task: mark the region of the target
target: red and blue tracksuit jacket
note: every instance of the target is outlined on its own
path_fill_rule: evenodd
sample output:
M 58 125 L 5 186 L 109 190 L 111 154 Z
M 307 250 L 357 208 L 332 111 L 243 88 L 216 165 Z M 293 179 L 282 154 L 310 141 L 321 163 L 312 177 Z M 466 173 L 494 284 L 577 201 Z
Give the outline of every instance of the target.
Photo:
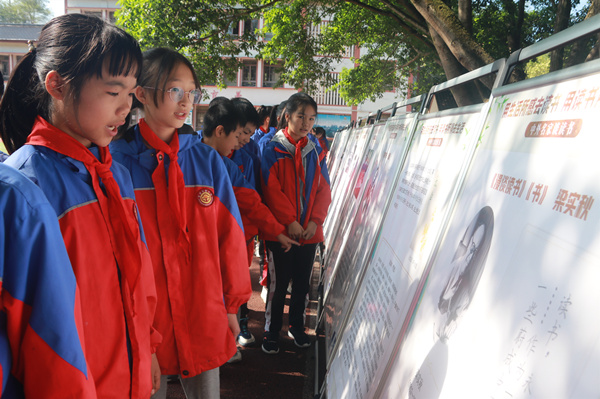
M 127 284 L 122 284 L 121 275 L 113 251 L 109 234 L 92 184 L 91 177 L 83 163 L 42 146 L 24 145 L 7 159 L 5 163 L 19 170 L 40 187 L 49 201 L 58 219 L 62 235 L 79 288 L 83 321 L 83 333 L 85 340 L 85 353 L 99 398 L 149 398 L 152 389 L 151 372 L 151 356 L 160 342 L 160 334 L 151 327 L 156 303 L 156 295 L 151 260 L 144 242 L 138 241 L 142 257 L 140 280 L 133 293 L 129 291 Z M 128 171 L 114 161 L 111 166 L 113 176 L 120 188 L 122 197 L 133 213 L 137 212 L 132 183 Z M 98 159 L 98 147 L 93 147 L 89 149 Z M 124 301 L 131 305 L 125 306 Z
M 322 225 L 325 219 L 331 200 L 330 184 L 323 150 L 309 139 L 302 151 L 305 185 L 297 174 L 294 158 L 295 148 L 280 130 L 270 141 L 263 151 L 262 171 L 263 198 L 265 203 L 279 222 L 286 226 L 297 220 L 305 229 L 310 221 L 316 222 L 317 228 L 315 235 L 310 240 L 302 240 L 301 243 L 318 243 L 323 241 L 323 234 Z M 265 240 L 275 241 L 275 237 L 265 234 Z
M 261 128 L 263 127 L 258 127 L 255 131 L 255 133 L 251 136 L 251 140 L 255 141 L 257 144 L 263 136 L 267 133 L 271 131 L 275 131 L 274 133 L 276 133 L 276 130 L 274 127 L 269 127 L 269 130 L 265 131 Z
M 263 135 L 263 137 L 258 141 L 258 145 L 261 156 L 261 164 L 262 162 L 262 158 L 264 151 L 265 148 L 277 132 L 278 131 L 274 128 L 270 128 L 269 132 Z
M 258 143 L 253 140 L 250 140 L 247 144 L 242 147 L 243 150 L 254 156 L 260 158 L 260 150 L 258 144 Z
M 0 247 L 0 398 L 96 398 L 95 385 L 84 356 L 81 308 L 78 286 L 61 235 L 55 212 L 40 189 L 19 172 L 5 165 L 0 165 Z
M 162 374 L 181 374 L 185 379 L 222 365 L 236 353 L 235 338 L 228 328 L 227 313 L 237 313 L 239 306 L 247 302 L 252 293 L 248 270 L 242 223 L 231 183 L 220 156 L 215 150 L 201 142 L 198 135 L 187 124 L 177 131 L 179 138 L 178 162 L 184 176 L 185 208 L 186 222 L 191 248 L 191 259 L 189 264 L 180 264 L 176 260 L 166 259 L 163 253 L 163 245 L 176 245 L 176 237 L 161 237 L 158 225 L 156 194 L 152 175 L 158 164 L 156 150 L 146 147 L 137 126 L 129 129 L 123 138 L 112 143 L 111 150 L 115 159 L 126 167 L 131 174 L 148 244 L 153 262 L 158 298 L 155 325 L 163 337 L 163 341 L 157 352 Z
M 252 260 L 254 245 L 252 238 L 261 232 L 261 234 L 268 234 L 275 237 L 280 234 L 286 234 L 286 228 L 280 223 L 277 220 L 263 202 L 255 189 L 249 184 L 240 171 L 239 167 L 229 158 L 223 156 L 223 161 L 232 182 L 233 188 L 242 218 L 245 234 L 246 243 L 248 254 L 249 265 Z
M 246 151 L 235 150 L 227 157 L 237 165 L 240 171 L 247 182 L 255 190 L 257 190 L 257 182 L 255 172 L 255 163 L 253 157 Z
M 325 136 L 317 140 L 322 149 L 327 153 L 329 152 L 329 142 Z
M 256 189 L 259 194 L 263 194 L 262 193 L 260 182 L 261 170 L 261 155 L 260 150 L 258 145 L 255 141 L 251 140 L 240 149 L 248 154 L 252 160 L 252 165 L 254 176 L 254 180 Z

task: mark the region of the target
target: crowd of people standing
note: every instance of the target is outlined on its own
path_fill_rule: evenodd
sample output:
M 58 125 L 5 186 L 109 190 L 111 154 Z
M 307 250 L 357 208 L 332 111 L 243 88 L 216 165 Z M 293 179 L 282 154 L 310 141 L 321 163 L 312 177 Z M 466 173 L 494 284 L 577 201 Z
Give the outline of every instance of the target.
M 291 280 L 288 334 L 300 349 L 312 345 L 305 329 L 305 310 L 316 246 L 324 240 L 322 227 L 331 199 L 326 160 L 328 146 L 322 130 L 315 128 L 317 104 L 307 93 L 299 92 L 277 106 L 255 106 L 245 99 L 216 97 L 209 106 L 200 132 L 184 123 L 194 106 L 201 102 L 201 88 L 191 63 L 184 55 L 163 47 L 141 52 L 138 42 L 121 29 L 90 15 L 70 14 L 52 19 L 12 73 L 0 104 L 0 135 L 10 156 L 0 165 L 0 216 L 2 232 L 0 268 L 0 398 L 165 398 L 168 377 L 178 376 L 188 398 L 219 398 L 219 367 L 228 361 L 240 360 L 237 345 L 253 345 L 257 339 L 248 331 L 248 301 L 252 292 L 249 269 L 256 248 L 265 255 L 262 283 L 266 292 L 265 323 L 261 349 L 268 356 L 279 353 L 285 298 Z M 144 115 L 136 124 L 130 124 L 132 109 Z

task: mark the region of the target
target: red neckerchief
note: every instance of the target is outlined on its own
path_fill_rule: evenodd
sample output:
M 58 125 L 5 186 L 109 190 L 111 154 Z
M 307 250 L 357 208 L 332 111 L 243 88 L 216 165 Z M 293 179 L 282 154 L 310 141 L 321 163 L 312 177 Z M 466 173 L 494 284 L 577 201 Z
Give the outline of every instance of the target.
M 302 155 L 302 149 L 306 146 L 308 142 L 308 138 L 306 136 L 302 138 L 297 142 L 290 136 L 288 132 L 287 126 L 283 131 L 284 136 L 286 137 L 291 144 L 295 146 L 295 152 L 294 157 L 295 167 L 297 174 L 300 178 L 303 184 L 305 184 L 305 176 Z
M 269 128 L 266 129 L 262 126 L 259 127 L 259 128 L 263 133 L 267 133 L 269 130 Z
M 133 301 L 133 293 L 139 281 L 142 259 L 138 243 L 140 239 L 140 232 L 136 216 L 126 204 L 121 195 L 119 186 L 110 170 L 112 159 L 108 147 L 98 147 L 101 158 L 100 162 L 87 148 L 74 138 L 55 127 L 42 118 L 38 116 L 34 124 L 33 129 L 27 140 L 26 144 L 46 147 L 56 152 L 83 163 L 91 176 L 93 189 L 97 197 L 99 206 L 110 237 L 112 250 L 121 273 L 128 285 Z M 100 186 L 100 181 L 104 184 L 106 195 Z
M 157 136 L 147 124 L 143 118 L 138 125 L 141 136 L 150 146 L 156 150 L 156 156 L 158 164 L 152 175 L 152 179 L 155 189 L 158 226 L 163 246 L 163 256 L 165 261 L 176 259 L 180 256 L 184 256 L 183 264 L 189 263 L 191 254 L 189 238 L 187 233 L 186 220 L 185 191 L 185 185 L 183 173 L 178 162 L 179 136 L 177 132 L 173 135 L 170 145 L 166 143 Z M 168 183 L 165 168 L 165 156 L 169 157 L 170 162 L 168 168 Z M 176 247 L 170 244 L 176 242 Z

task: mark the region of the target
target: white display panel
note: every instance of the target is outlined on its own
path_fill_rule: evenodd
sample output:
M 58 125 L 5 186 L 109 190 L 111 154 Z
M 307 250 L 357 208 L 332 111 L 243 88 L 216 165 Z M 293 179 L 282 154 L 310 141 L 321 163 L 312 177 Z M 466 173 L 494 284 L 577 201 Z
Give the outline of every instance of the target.
M 347 189 L 347 193 L 344 198 L 345 200 L 340 206 L 337 221 L 337 228 L 333 229 L 328 240 L 327 252 L 325 264 L 324 292 L 326 300 L 333 279 L 337 269 L 340 254 L 344 250 L 349 234 L 348 227 L 355 218 L 358 206 L 364 192 L 364 188 L 368 185 L 371 174 L 375 169 L 374 164 L 378 163 L 380 152 L 385 148 L 387 137 L 387 132 L 384 124 L 374 126 L 361 163 L 357 166 L 356 177 L 352 183 Z
M 348 139 L 348 142 L 344 151 L 344 156 L 340 165 L 335 182 L 332 187 L 332 199 L 324 225 L 325 242 L 328 246 L 329 241 L 334 234 L 338 226 L 337 222 L 340 215 L 340 209 L 345 202 L 349 186 L 351 185 L 356 175 L 356 171 L 365 153 L 365 149 L 372 131 L 372 126 L 367 126 L 359 129 L 354 129 L 351 135 Z
M 349 138 L 352 134 L 353 129 L 345 129 L 335 134 L 335 138 L 332 144 L 331 149 L 328 155 L 327 161 L 328 171 L 330 178 L 330 184 L 333 186 L 335 183 L 339 166 L 342 161 L 345 149 L 348 142 Z
M 426 118 L 419 121 L 412 143 L 393 192 L 390 205 L 385 216 L 374 254 L 368 262 L 366 273 L 342 336 L 338 351 L 334 355 L 327 385 L 329 398 L 368 398 L 374 394 L 401 329 L 422 274 L 425 262 L 433 247 L 452 204 L 460 177 L 478 139 L 482 118 L 480 107 L 469 113 L 456 113 Z
M 600 236 L 598 229 L 600 214 L 594 201 L 600 196 L 598 149 L 600 145 L 598 130 L 600 103 L 600 75 L 594 75 L 545 86 L 536 86 L 500 96 L 493 100 L 483 134 L 445 238 L 435 258 L 430 260 L 431 268 L 406 335 L 399 334 L 390 363 L 378 392 L 385 398 L 597 398 L 600 393 L 600 289 Z
M 372 248 L 379 227 L 398 171 L 407 149 L 416 114 L 408 114 L 389 119 L 384 128 L 377 132 L 383 136 L 376 140 L 381 142 L 377 153 L 371 157 L 372 161 L 367 164 L 362 178 L 358 179 L 353 192 L 358 195 L 349 222 L 344 228 L 343 232 L 333 244 L 331 259 L 339 259 L 338 263 L 326 265 L 326 273 L 334 267 L 336 272 L 333 280 L 328 279 L 333 287 L 325 299 L 324 307 L 325 313 L 325 329 L 326 345 L 328 356 L 334 348 L 336 336 L 344 321 L 344 316 L 352 300 L 360 277 L 366 264 L 366 257 L 361 256 Z

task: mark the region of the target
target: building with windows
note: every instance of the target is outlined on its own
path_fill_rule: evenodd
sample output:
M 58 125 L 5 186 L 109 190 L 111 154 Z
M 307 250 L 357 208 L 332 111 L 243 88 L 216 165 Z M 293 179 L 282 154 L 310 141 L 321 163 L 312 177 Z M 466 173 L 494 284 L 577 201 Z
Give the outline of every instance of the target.
M 243 65 L 235 75 L 226 79 L 227 88 L 221 90 L 212 82 L 203 85 L 209 96 L 203 103 L 195 107 L 188 122 L 196 128 L 201 126 L 205 112 L 211 99 L 218 96 L 233 97 L 245 97 L 255 105 L 275 105 L 285 100 L 298 90 L 288 84 L 278 88 L 274 87 L 279 78 L 278 69 L 280 65 L 256 59 L 254 53 L 240 59 Z M 374 102 L 366 102 L 357 106 L 346 105 L 337 90 L 329 90 L 317 86 L 310 94 L 316 101 L 319 108 L 317 124 L 325 127 L 328 132 L 336 131 L 338 127 L 346 126 L 352 121 L 365 118 L 370 114 L 396 101 L 405 99 L 393 90 L 386 92 L 382 98 Z M 10 73 L 18 61 L 28 50 L 27 41 L 37 39 L 43 25 L 5 25 L 0 25 L 0 60 L 4 79 L 7 80 Z M 115 13 L 120 7 L 115 0 L 65 0 L 64 13 L 79 13 L 97 16 L 111 22 L 115 22 Z M 335 81 L 343 68 L 354 68 L 353 59 L 360 55 L 361 48 L 357 46 L 348 46 L 345 56 L 335 67 L 331 75 Z M 263 19 L 244 20 L 230 27 L 230 35 L 242 35 L 245 30 L 263 29 Z M 318 34 L 321 28 L 326 25 L 327 20 L 318 25 L 309 27 L 312 34 Z
M 217 96 L 234 97 L 245 97 L 255 105 L 275 105 L 285 100 L 297 90 L 291 86 L 285 85 L 279 88 L 273 88 L 279 78 L 278 69 L 279 65 L 256 59 L 251 56 L 242 59 L 243 66 L 233 78 L 226 78 L 227 89 L 220 89 L 213 85 L 205 85 L 204 89 L 208 91 L 210 98 L 198 107 L 196 123 L 201 123 L 202 117 L 211 99 Z M 403 101 L 405 96 L 400 96 L 393 89 L 387 92 L 376 102 L 366 102 L 357 106 L 351 106 L 346 104 L 337 90 L 328 90 L 324 87 L 318 87 L 310 93 L 319 106 L 317 124 L 325 127 L 328 132 L 337 130 L 337 127 L 347 126 L 350 122 L 365 118 L 370 114 L 396 101 Z M 333 80 L 337 81 L 339 75 L 343 68 L 354 68 L 353 59 L 360 56 L 361 48 L 357 46 L 348 46 L 342 61 L 337 64 L 331 73 Z M 263 28 L 263 19 L 242 21 L 230 28 L 230 35 L 242 35 L 245 29 L 257 30 Z M 328 22 L 324 20 L 322 23 L 308 28 L 313 35 L 317 35 Z
M 108 0 L 65 0 L 65 13 L 69 14 L 74 13 L 78 13 L 95 16 L 114 23 L 116 20 L 114 12 L 120 8 L 116 1 Z
M 28 46 L 28 42 L 37 40 L 42 29 L 43 25 L 22 24 L 0 24 L 0 67 L 5 83 L 9 78 L 10 74 L 21 59 L 29 50 Z

